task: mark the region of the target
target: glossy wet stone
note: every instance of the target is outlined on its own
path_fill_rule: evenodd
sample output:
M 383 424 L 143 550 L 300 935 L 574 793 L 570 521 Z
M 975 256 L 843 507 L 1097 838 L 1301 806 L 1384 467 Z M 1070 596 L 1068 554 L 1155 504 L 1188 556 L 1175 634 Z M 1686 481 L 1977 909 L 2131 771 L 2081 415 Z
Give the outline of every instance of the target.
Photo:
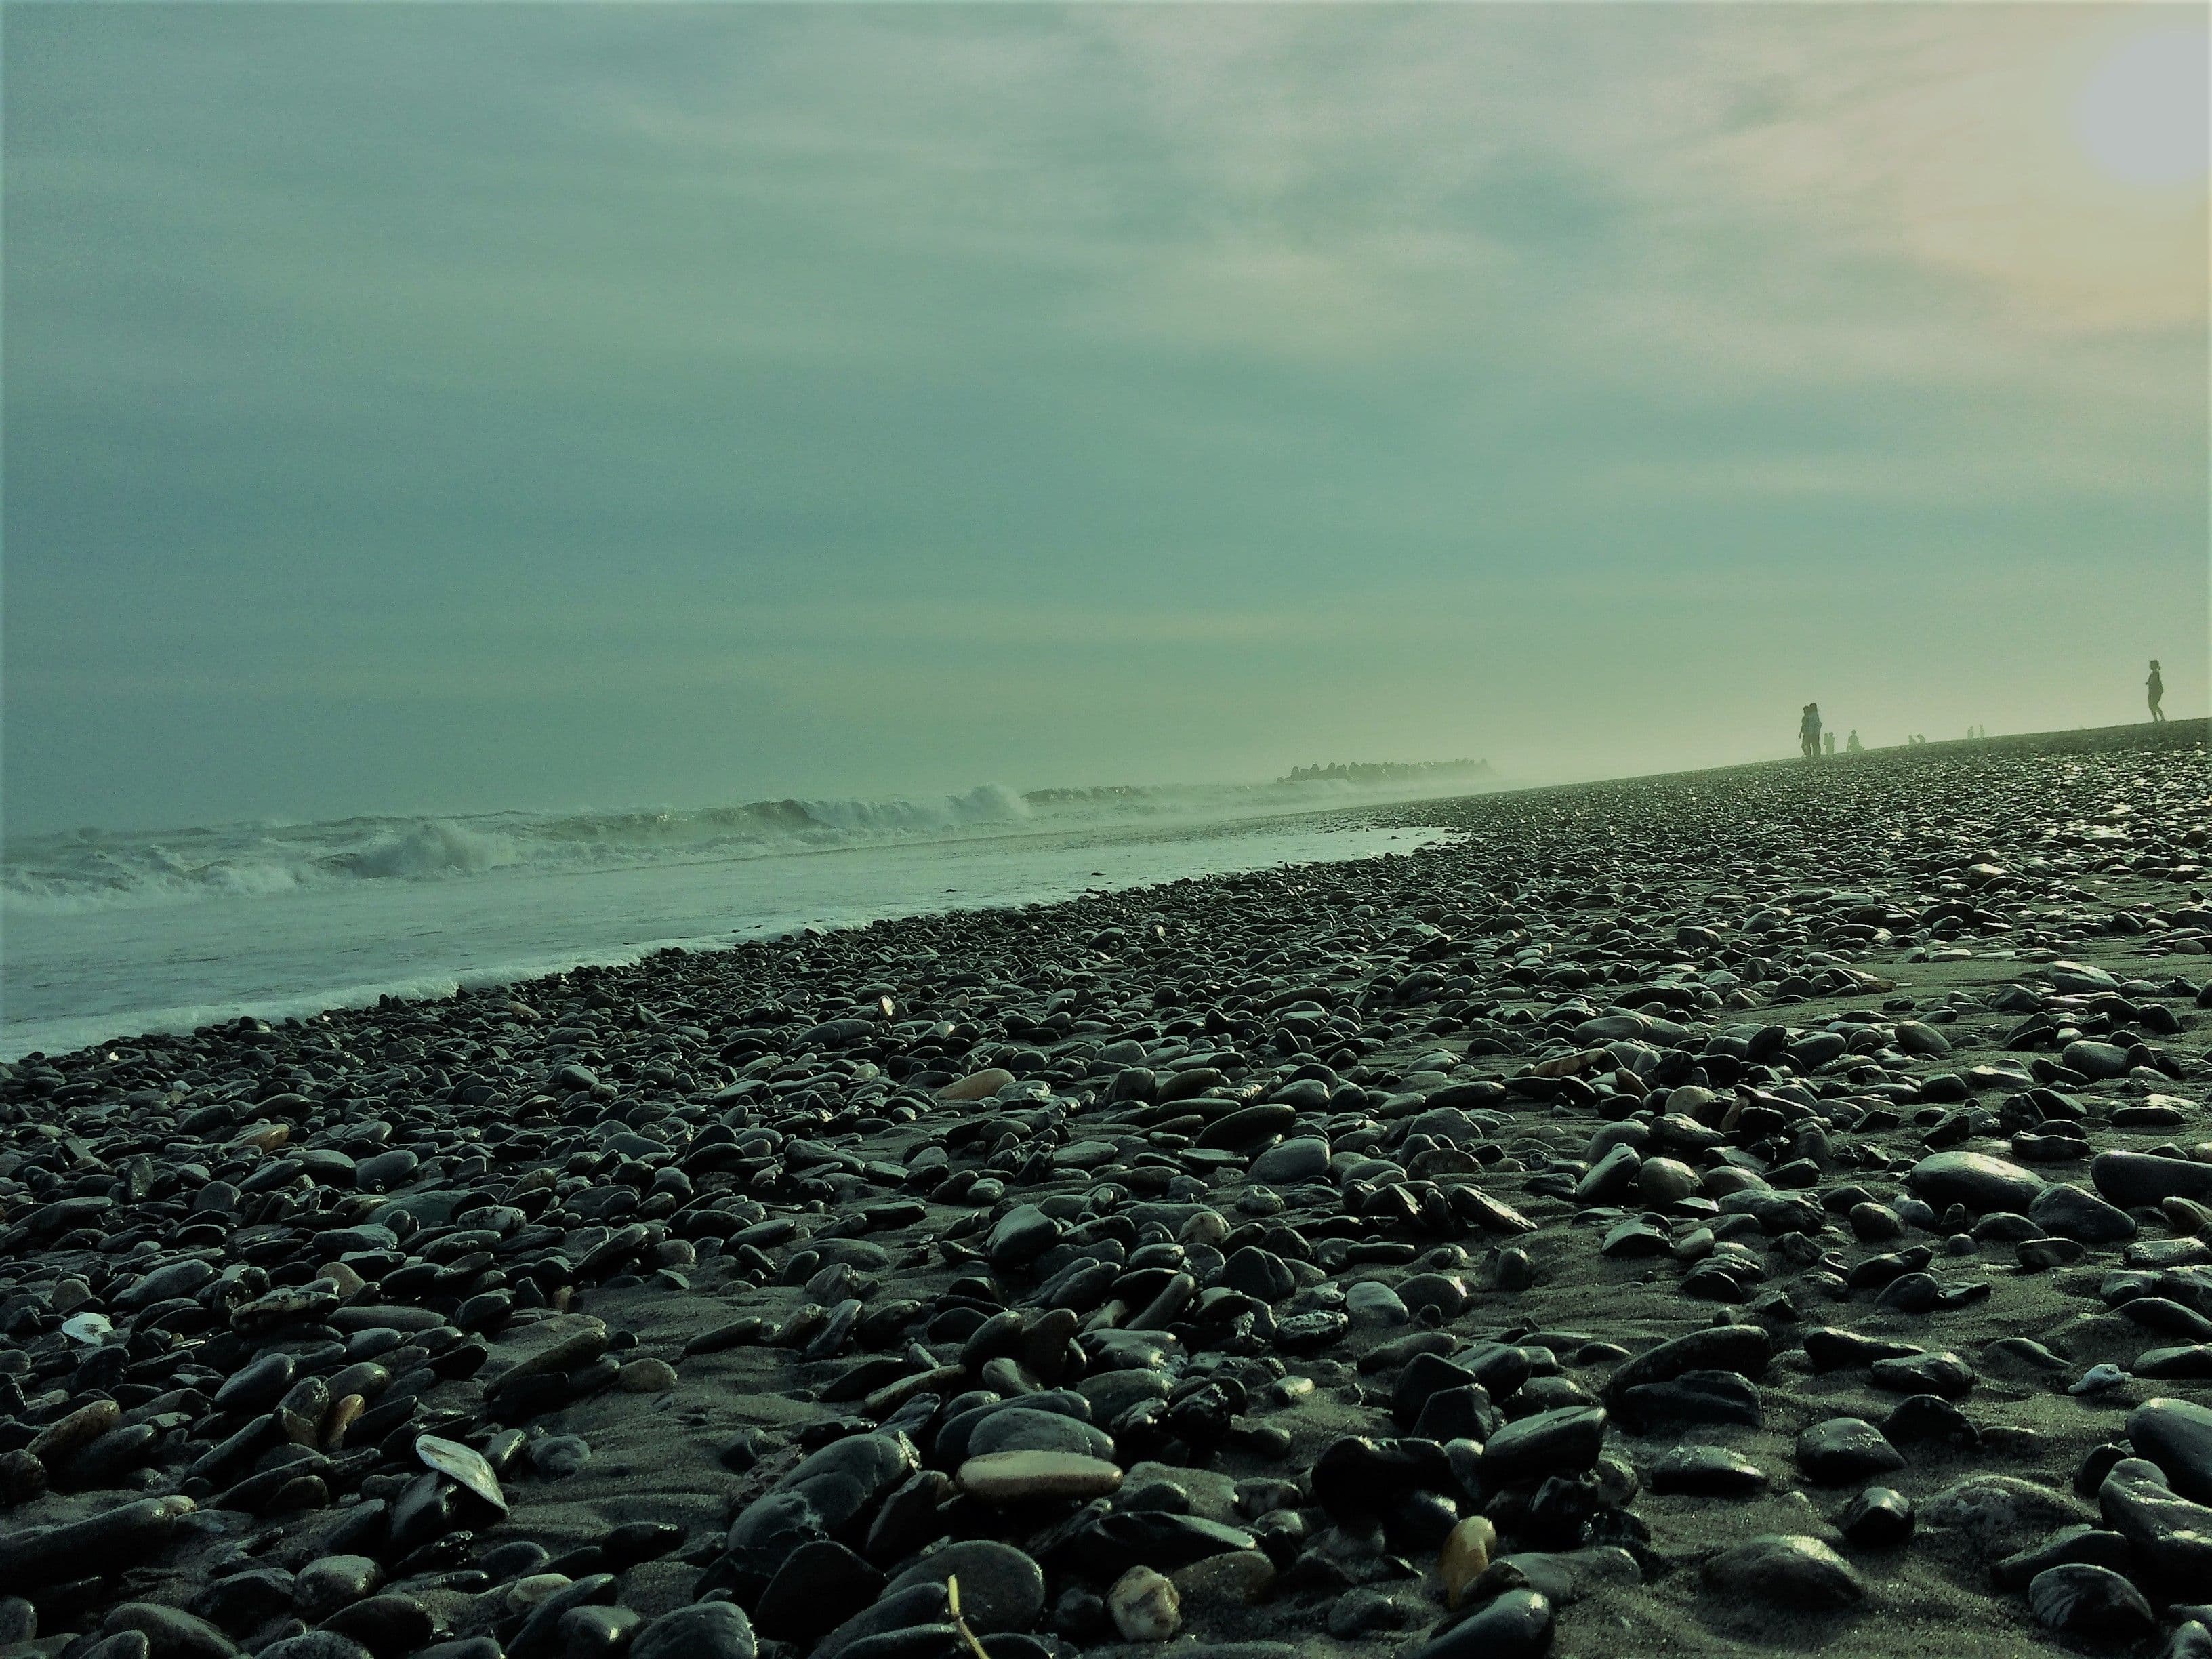
M 1556 1615 L 1549 1598 L 1534 1589 L 1512 1589 L 1503 1594 L 1406 1651 L 1406 1659 L 1532 1659 L 1549 1650 Z
M 1859 1419 L 1837 1417 L 1810 1426 L 1801 1433 L 1796 1444 L 1796 1462 L 1807 1478 L 1821 1484 L 1843 1485 L 1904 1468 L 1905 1458 L 1874 1425 Z
M 1768 1478 L 1756 1464 L 1740 1454 L 1719 1446 L 1678 1449 L 1662 1456 L 1651 1467 L 1648 1481 L 1652 1491 L 1662 1493 L 1684 1493 L 1723 1497 L 1747 1497 L 1765 1489 Z

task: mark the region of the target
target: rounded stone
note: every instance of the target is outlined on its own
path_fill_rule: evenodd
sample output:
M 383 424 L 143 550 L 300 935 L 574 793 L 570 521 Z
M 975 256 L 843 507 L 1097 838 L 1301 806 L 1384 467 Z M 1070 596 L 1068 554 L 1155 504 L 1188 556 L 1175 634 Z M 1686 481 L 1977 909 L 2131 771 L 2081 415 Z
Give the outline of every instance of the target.
M 2028 1585 L 2029 1607 L 2038 1624 L 2062 1634 L 2097 1642 L 2130 1642 L 2149 1636 L 2156 1630 L 2156 1617 L 2143 1594 L 2122 1574 L 2101 1566 L 2078 1563 L 2054 1566 L 2037 1575 Z
M 1289 1139 L 1260 1154 L 1251 1164 L 1249 1173 L 1253 1181 L 1274 1184 L 1287 1184 L 1318 1179 L 1328 1172 L 1331 1154 L 1330 1143 L 1325 1139 L 1313 1135 Z
M 1904 1468 L 1905 1458 L 1875 1425 L 1860 1419 L 1844 1417 L 1827 1419 L 1802 1431 L 1796 1445 L 1796 1461 L 1808 1479 L 1824 1485 L 1840 1485 Z
M 1864 1598 L 1864 1586 L 1856 1569 L 1821 1540 L 1802 1534 L 1760 1534 L 1723 1551 L 1705 1564 L 1705 1577 L 1712 1589 L 1731 1595 L 1748 1596 L 1787 1607 L 1831 1610 L 1850 1606 Z
M 1030 1630 L 1042 1614 L 1045 1603 L 1045 1577 L 1036 1559 L 1012 1545 L 989 1540 L 970 1540 L 949 1544 L 919 1560 L 889 1583 L 884 1593 L 894 1594 L 921 1583 L 957 1581 L 961 1613 L 967 1623 L 980 1634 Z
M 629 1659 L 757 1659 L 757 1643 L 751 1624 L 743 1609 L 728 1601 L 708 1601 L 675 1609 L 654 1620 L 636 1634 L 630 1645 Z
M 1551 1600 L 1533 1588 L 1507 1590 L 1405 1652 L 1405 1659 L 1534 1659 L 1550 1650 L 1555 1615 Z
M 1601 1451 L 1607 1418 L 1602 1407 L 1567 1407 L 1536 1413 L 1506 1425 L 1486 1442 L 1477 1469 L 1485 1484 L 1496 1487 L 1525 1479 L 1577 1474 L 1594 1467 Z
M 2005 1211 L 2026 1212 L 2045 1185 L 2043 1178 L 2021 1165 L 1981 1153 L 1951 1151 L 1936 1153 L 1919 1161 L 1907 1176 L 1907 1183 L 1916 1195 L 1939 1209 L 1956 1202 L 1976 1214 Z
M 2159 1466 L 2175 1491 L 2199 1503 L 2212 1504 L 2212 1410 L 2193 1401 L 2160 1397 L 2136 1407 L 2126 1421 L 2126 1435 L 2138 1455 Z

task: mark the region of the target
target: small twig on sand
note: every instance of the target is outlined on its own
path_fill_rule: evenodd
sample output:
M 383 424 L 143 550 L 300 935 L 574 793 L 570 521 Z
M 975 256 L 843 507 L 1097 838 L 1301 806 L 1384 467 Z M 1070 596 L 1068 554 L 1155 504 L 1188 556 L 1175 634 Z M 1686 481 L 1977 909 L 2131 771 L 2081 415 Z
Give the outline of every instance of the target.
M 946 1586 L 950 1616 L 957 1632 L 976 1659 L 989 1659 L 989 1656 L 967 1622 L 961 1610 L 957 1575 L 948 1577 Z

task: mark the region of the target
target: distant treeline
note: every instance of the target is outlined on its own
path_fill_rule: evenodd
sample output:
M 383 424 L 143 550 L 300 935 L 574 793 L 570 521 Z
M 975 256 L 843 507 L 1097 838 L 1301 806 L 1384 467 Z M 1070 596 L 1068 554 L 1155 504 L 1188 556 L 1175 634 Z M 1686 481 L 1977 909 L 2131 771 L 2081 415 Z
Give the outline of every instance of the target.
M 1455 775 L 1487 775 L 1492 770 L 1487 760 L 1462 759 L 1453 761 L 1413 763 L 1328 763 L 1294 769 L 1279 782 L 1297 782 L 1317 780 L 1340 780 L 1364 785 L 1416 781 Z

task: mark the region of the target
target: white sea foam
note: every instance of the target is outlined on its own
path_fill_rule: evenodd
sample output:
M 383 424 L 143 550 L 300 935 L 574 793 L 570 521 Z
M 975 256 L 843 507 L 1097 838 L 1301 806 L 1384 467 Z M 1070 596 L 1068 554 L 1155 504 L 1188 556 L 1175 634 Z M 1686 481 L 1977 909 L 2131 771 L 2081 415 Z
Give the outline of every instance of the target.
M 326 873 L 283 898 L 202 896 L 199 902 L 139 901 L 21 910 L 9 919 L 0 977 L 0 1060 L 34 1051 L 56 1054 L 143 1032 L 185 1030 L 246 1012 L 273 1020 L 395 996 L 437 997 L 459 987 L 504 983 L 584 963 L 627 963 L 667 946 L 697 948 L 952 908 L 1029 904 L 1196 875 L 1412 850 L 1439 833 L 1296 816 L 1196 824 L 1161 821 L 1040 831 L 1028 817 L 1021 831 L 893 836 L 822 857 L 669 856 L 580 867 L 499 866 L 524 840 L 465 823 L 466 840 L 443 835 L 434 821 L 346 830 L 383 874 Z
M 1025 795 L 994 784 L 939 797 L 854 800 L 779 799 L 711 808 L 403 817 L 366 817 L 312 823 L 252 823 L 148 833 L 82 830 L 11 840 L 0 858 L 0 908 L 31 915 L 148 908 L 329 890 L 365 882 L 416 882 L 480 878 L 504 872 L 576 872 L 764 857 L 789 853 L 933 842 L 988 836 L 1231 819 L 1437 792 L 1447 778 L 1366 787 L 1342 778 L 1316 777 L 1261 785 L 1039 790 Z

